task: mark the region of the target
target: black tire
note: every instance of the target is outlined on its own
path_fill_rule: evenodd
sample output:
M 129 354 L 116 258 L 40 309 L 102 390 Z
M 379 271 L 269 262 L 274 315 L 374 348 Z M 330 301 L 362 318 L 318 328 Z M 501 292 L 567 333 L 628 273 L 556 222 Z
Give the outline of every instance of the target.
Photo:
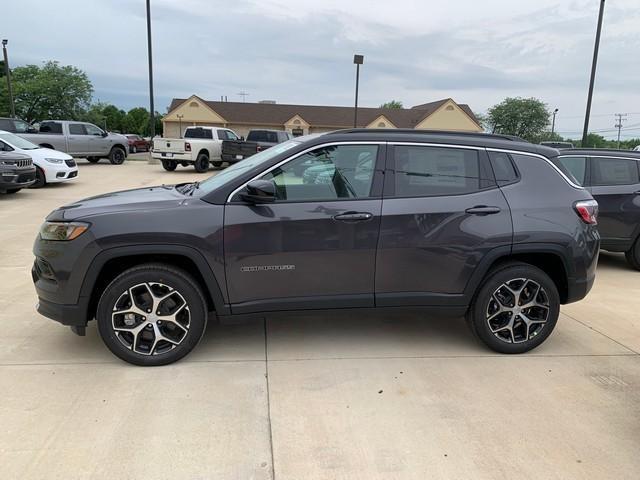
M 135 145 L 130 148 L 130 153 L 137 153 L 137 148 Z
M 40 167 L 36 166 L 36 181 L 28 188 L 41 188 L 45 186 L 46 184 L 46 177 L 43 171 Z
M 86 158 L 89 163 L 98 163 L 100 160 L 100 158 L 98 157 L 88 157 Z
M 211 163 L 214 168 L 218 168 L 222 166 L 223 162 L 221 161 L 213 161 Z
M 14 189 L 9 189 L 5 190 L 5 193 L 8 194 L 14 194 L 20 191 L 22 189 L 20 188 L 16 188 Z
M 531 265 L 522 263 L 507 263 L 491 271 L 483 281 L 467 314 L 467 320 L 472 331 L 483 343 L 496 352 L 510 354 L 524 353 L 535 348 L 544 342 L 552 332 L 557 322 L 560 309 L 560 299 L 556 285 L 545 272 Z M 536 302 L 535 306 L 520 309 L 517 301 L 526 303 Z M 511 289 L 521 288 L 519 295 L 511 295 Z M 522 318 L 535 321 L 528 327 Z M 500 313 L 502 309 L 510 310 L 516 308 L 516 313 L 507 311 Z M 546 310 L 540 305 L 547 304 Z
M 162 160 L 162 164 L 163 168 L 167 171 L 175 171 L 177 167 L 177 162 L 172 160 Z
M 99 334 L 111 352 L 128 363 L 144 366 L 158 366 L 172 363 L 182 358 L 194 349 L 203 336 L 207 321 L 207 305 L 201 290 L 197 283 L 185 272 L 171 266 L 160 264 L 145 264 L 127 270 L 114 279 L 104 291 L 98 304 L 96 316 Z M 133 292 L 134 297 L 133 304 L 139 312 L 148 314 L 143 316 L 133 312 L 125 313 L 131 309 L 131 296 L 128 292 Z M 148 307 L 153 307 L 165 312 L 159 316 Z M 168 314 L 173 310 L 176 321 L 167 320 Z M 154 289 L 155 301 L 146 285 Z M 160 302 L 158 298 L 167 294 L 171 295 Z M 132 332 L 140 327 L 138 334 L 134 337 Z M 165 340 L 156 338 L 157 333 L 164 336 Z M 114 324 L 122 328 L 118 331 L 114 330 Z M 125 324 L 125 321 L 133 322 L 133 325 Z M 119 308 L 123 314 L 116 313 Z M 173 338 L 173 343 L 166 340 Z M 178 328 L 178 323 L 184 327 Z M 133 316 L 128 319 L 125 315 Z
M 118 146 L 114 146 L 111 150 L 108 157 L 111 164 L 116 165 L 120 165 L 124 163 L 126 156 L 124 149 Z
M 194 167 L 197 173 L 204 173 L 208 171 L 209 167 L 209 158 L 207 154 L 205 153 L 200 153 L 194 163 Z
M 628 263 L 636 270 L 640 270 L 640 237 L 638 237 L 635 242 L 631 249 L 625 252 L 625 256 Z

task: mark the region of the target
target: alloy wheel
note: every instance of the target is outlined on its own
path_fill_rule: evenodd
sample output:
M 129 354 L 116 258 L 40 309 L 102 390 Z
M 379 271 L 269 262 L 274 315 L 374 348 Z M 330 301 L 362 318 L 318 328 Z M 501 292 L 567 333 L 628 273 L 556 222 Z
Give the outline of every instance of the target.
M 155 282 L 147 282 L 138 284 L 129 288 L 120 295 L 114 305 L 111 320 L 112 327 L 117 338 L 126 348 L 138 354 L 147 355 L 161 355 L 172 350 L 182 343 L 188 335 L 191 318 L 189 306 L 181 293 L 167 285 Z
M 499 339 L 507 343 L 523 343 L 533 338 L 543 330 L 549 317 L 550 310 L 549 297 L 546 291 L 538 282 L 523 277 L 505 282 L 493 292 L 486 309 L 486 318 L 490 331 Z

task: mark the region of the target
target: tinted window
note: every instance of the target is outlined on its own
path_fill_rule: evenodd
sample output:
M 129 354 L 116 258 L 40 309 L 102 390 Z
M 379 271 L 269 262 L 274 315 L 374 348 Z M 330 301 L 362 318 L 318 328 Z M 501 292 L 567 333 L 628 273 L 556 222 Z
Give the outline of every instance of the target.
M 212 139 L 213 137 L 211 129 L 196 128 L 188 128 L 185 133 L 184 138 L 191 138 Z
M 489 155 L 496 180 L 500 185 L 510 183 L 516 181 L 519 177 L 511 158 L 509 154 L 501 152 L 490 152 Z
M 331 200 L 369 197 L 373 178 L 378 147 L 374 145 L 342 145 L 336 146 L 323 147 L 296 158 L 262 177 L 268 180 L 273 180 L 276 186 L 278 200 L 295 201 Z
M 562 165 L 561 171 L 575 180 L 577 184 L 584 185 L 586 180 L 586 169 L 587 161 L 585 157 L 559 157 L 557 161 L 553 161 L 557 166 L 558 162 Z
M 0 130 L 4 130 L 10 132 L 15 132 L 15 130 L 14 125 L 12 121 L 8 119 L 0 119 Z
M 48 121 L 50 122 L 42 122 L 40 125 L 39 129 L 39 133 L 41 133 L 62 134 L 62 124 L 58 122 L 54 122 Z
M 230 139 L 226 130 L 217 130 L 217 135 L 219 140 L 230 140 Z
M 394 146 L 395 154 L 395 195 L 399 197 L 414 197 L 438 195 L 451 195 L 475 192 L 485 187 L 486 180 L 481 182 L 479 159 L 477 150 L 449 148 L 413 146 Z
M 625 185 L 639 183 L 638 161 L 627 159 L 605 158 L 594 157 L 592 160 L 592 185 Z
M 72 135 L 86 135 L 86 133 L 85 128 L 83 124 L 69 124 L 69 133 Z

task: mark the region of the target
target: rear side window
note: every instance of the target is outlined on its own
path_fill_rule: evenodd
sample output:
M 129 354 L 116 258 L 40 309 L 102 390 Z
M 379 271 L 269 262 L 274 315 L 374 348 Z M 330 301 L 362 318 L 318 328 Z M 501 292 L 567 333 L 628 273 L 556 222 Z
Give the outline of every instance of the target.
M 55 122 L 50 121 L 46 122 L 42 122 L 39 127 L 39 133 L 41 133 L 62 134 L 62 124 L 58 122 Z
M 0 130 L 4 130 L 10 132 L 15 133 L 15 129 L 14 125 L 12 121 L 8 119 L 0 119 Z
M 638 161 L 629 159 L 610 158 L 592 157 L 592 185 L 624 185 L 635 184 L 640 182 L 638 166 Z
M 85 128 L 83 124 L 69 124 L 69 134 L 74 135 L 86 135 L 86 133 Z
M 568 156 L 566 157 L 558 157 L 553 163 L 560 168 L 563 173 L 576 181 L 577 184 L 584 185 L 586 181 L 587 160 L 586 157 Z
M 395 197 L 413 197 L 455 195 L 476 192 L 491 185 L 487 175 L 481 175 L 480 161 L 478 151 L 467 149 L 396 145 L 394 149 L 395 167 Z
M 512 183 L 518 180 L 519 176 L 517 171 L 509 154 L 502 152 L 489 152 L 490 160 L 498 186 Z
M 278 143 L 278 132 L 262 131 L 250 131 L 247 138 L 248 141 L 265 142 L 274 143 Z

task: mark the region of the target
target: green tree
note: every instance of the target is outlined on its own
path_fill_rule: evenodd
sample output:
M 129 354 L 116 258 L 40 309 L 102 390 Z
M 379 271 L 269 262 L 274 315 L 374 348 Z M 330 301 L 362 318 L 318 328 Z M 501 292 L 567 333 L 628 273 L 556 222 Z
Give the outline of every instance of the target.
M 124 121 L 124 127 L 125 133 L 134 133 L 140 135 L 148 135 L 149 131 L 149 113 L 147 109 L 142 107 L 137 107 L 127 111 Z
M 517 98 L 507 98 L 502 102 L 492 107 L 488 112 L 488 121 L 490 130 L 499 133 L 514 135 L 530 141 L 534 141 L 542 135 L 549 123 L 549 112 L 545 103 L 535 98 Z
M 92 85 L 85 72 L 73 66 L 61 66 L 57 61 L 47 61 L 42 66 L 34 65 L 28 65 L 14 68 L 11 73 L 15 107 L 17 116 L 29 122 L 49 118 L 78 119 L 90 103 L 93 91 Z M 8 107 L 6 82 L 0 82 L 0 106 L 2 115 L 9 115 Z
M 123 132 L 125 128 L 125 120 L 126 114 L 124 110 L 119 109 L 114 105 L 98 102 L 91 105 L 80 117 L 81 120 L 93 123 L 109 131 Z
M 385 103 L 379 106 L 381 107 L 378 108 L 393 109 L 402 109 L 403 105 L 402 101 L 392 100 L 390 101 Z

